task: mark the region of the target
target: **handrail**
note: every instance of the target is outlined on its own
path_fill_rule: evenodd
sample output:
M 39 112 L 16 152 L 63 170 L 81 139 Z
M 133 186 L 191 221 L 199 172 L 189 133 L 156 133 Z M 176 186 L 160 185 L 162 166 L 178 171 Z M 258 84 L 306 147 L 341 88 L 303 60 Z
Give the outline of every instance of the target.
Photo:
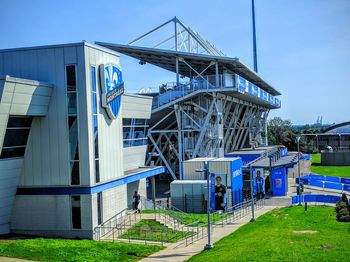
M 281 101 L 276 97 L 259 87 L 249 82 L 243 78 L 236 74 L 219 74 L 219 82 L 217 83 L 216 75 L 210 75 L 202 76 L 202 78 L 195 78 L 190 81 L 182 82 L 179 83 L 171 82 L 164 84 L 160 87 L 160 93 L 153 98 L 153 102 L 152 109 L 158 108 L 163 105 L 167 103 L 183 97 L 195 91 L 200 90 L 218 89 L 229 88 L 235 88 L 238 92 L 243 93 L 247 93 L 254 96 L 263 101 L 272 105 L 279 107 L 281 106 Z M 161 92 L 164 90 L 166 92 Z

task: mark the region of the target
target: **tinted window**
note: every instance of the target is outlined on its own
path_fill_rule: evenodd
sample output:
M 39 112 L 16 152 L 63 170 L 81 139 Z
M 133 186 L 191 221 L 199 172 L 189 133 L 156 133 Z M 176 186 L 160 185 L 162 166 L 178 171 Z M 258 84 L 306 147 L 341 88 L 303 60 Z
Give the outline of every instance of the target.
M 72 227 L 75 229 L 81 229 L 81 205 L 80 196 L 73 196 L 71 197 L 72 215 Z
M 8 119 L 8 123 L 7 128 L 23 127 L 27 127 L 30 128 L 31 124 L 32 118 L 26 117 L 11 117 Z
M 71 175 L 71 185 L 78 185 L 80 184 L 79 167 L 79 162 L 72 162 L 70 163 Z
M 25 153 L 25 147 L 18 147 L 16 148 L 3 148 L 1 154 L 0 159 L 11 158 L 19 157 L 23 157 Z
M 67 89 L 69 91 L 75 91 L 76 89 L 76 74 L 75 65 L 68 65 L 70 66 L 66 66 L 66 71 Z

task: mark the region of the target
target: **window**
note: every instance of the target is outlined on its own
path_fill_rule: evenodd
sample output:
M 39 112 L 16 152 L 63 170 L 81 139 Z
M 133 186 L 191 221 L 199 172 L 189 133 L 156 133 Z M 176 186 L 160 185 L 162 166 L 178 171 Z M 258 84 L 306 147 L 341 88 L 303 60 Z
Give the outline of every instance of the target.
M 99 192 L 97 195 L 97 211 L 98 221 L 98 225 L 102 224 L 103 220 L 102 215 L 103 200 L 102 199 L 102 192 Z
M 99 165 L 99 156 L 98 135 L 98 109 L 96 83 L 96 71 L 94 66 L 91 66 L 91 80 L 92 100 L 92 114 L 93 122 L 92 120 L 93 126 L 93 130 L 94 150 L 94 156 L 95 162 L 94 160 L 95 172 L 95 181 L 96 183 L 100 182 Z
M 32 118 L 30 117 L 9 117 L 7 127 L 4 139 L 3 146 L 0 157 L 0 159 L 8 158 L 23 157 L 25 152 L 26 145 L 30 130 Z
M 147 144 L 147 132 L 148 128 L 147 121 L 146 119 L 123 119 L 123 133 L 124 147 L 138 146 Z
M 71 201 L 72 213 L 71 211 L 72 217 L 72 228 L 75 229 L 80 229 L 82 228 L 81 221 L 81 205 L 80 196 L 71 196 Z
M 68 116 L 67 119 L 68 123 L 69 143 L 69 161 L 70 165 L 69 166 L 71 181 L 71 185 L 79 185 L 80 183 L 79 153 L 79 137 L 77 103 L 77 88 L 76 65 L 66 65 L 66 75 L 67 97 Z

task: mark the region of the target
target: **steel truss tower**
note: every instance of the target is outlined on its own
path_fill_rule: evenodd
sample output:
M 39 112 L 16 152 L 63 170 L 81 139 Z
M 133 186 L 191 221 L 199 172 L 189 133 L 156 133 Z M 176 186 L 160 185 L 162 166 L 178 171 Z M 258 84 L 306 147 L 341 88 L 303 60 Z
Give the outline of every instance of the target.
M 135 58 L 139 60 L 141 65 L 149 63 L 173 72 L 176 74 L 175 82 L 163 84 L 160 88 L 159 93 L 144 94 L 153 96 L 153 109 L 148 131 L 149 145 L 147 164 L 164 165 L 174 179 L 182 178 L 182 161 L 193 158 L 210 156 L 221 157 L 226 153 L 246 147 L 256 147 L 260 145 L 266 145 L 266 120 L 270 109 L 279 108 L 281 104 L 275 96 L 281 94 L 237 59 L 228 57 L 214 46 L 190 28 L 186 26 L 175 17 L 132 41 L 127 45 L 103 43 L 98 44 Z M 166 28 L 170 29 L 170 34 L 164 40 L 153 41 L 156 33 Z M 143 46 L 135 46 L 136 43 L 140 44 Z

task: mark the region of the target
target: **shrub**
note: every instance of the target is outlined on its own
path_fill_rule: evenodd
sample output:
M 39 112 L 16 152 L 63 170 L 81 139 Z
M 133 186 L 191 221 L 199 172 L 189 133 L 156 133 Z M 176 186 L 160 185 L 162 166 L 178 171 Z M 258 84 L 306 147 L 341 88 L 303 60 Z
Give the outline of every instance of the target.
M 336 216 L 338 221 L 343 222 L 350 222 L 350 213 L 348 209 L 349 208 L 342 208 L 337 214 Z
M 342 194 L 342 199 L 336 203 L 336 217 L 338 221 L 343 222 L 350 222 L 350 206 L 348 200 L 348 199 L 345 193 Z
M 336 211 L 337 213 L 342 209 L 347 207 L 346 203 L 342 201 L 338 201 L 336 204 Z

